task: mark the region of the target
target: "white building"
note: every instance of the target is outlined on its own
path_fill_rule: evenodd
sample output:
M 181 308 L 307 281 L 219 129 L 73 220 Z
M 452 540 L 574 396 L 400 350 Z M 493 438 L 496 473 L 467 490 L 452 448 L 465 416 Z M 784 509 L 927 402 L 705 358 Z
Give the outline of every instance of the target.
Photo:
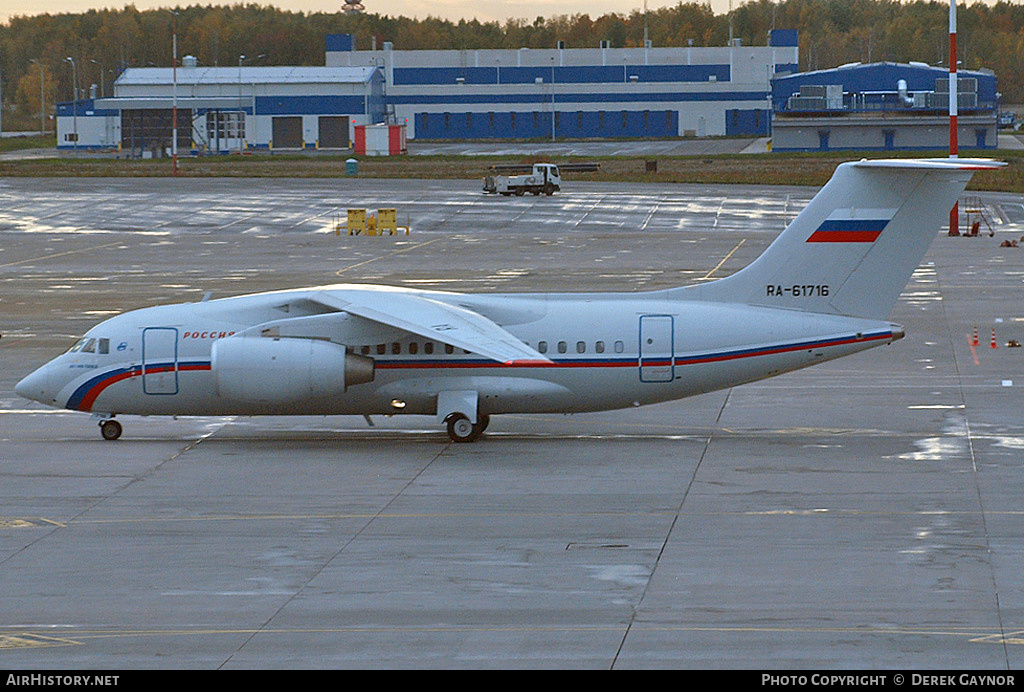
M 249 149 L 348 148 L 354 125 L 380 122 L 384 116 L 383 87 L 381 71 L 368 67 L 204 67 L 187 57 L 182 68 L 128 68 L 114 82 L 114 96 L 58 105 L 58 148 L 118 148 L 144 156 L 166 155 L 170 150 L 176 112 L 179 152 L 235 152 Z
M 376 66 L 384 73 L 387 108 L 397 123 L 407 123 L 409 138 L 446 139 L 569 137 L 664 137 L 768 134 L 772 77 L 797 71 L 798 52 L 796 31 L 774 31 L 770 47 L 711 47 L 632 48 L 400 51 L 385 43 L 381 50 L 352 51 L 351 41 L 328 41 L 327 66 Z
M 206 67 L 187 57 L 180 68 L 127 68 L 114 83 L 114 97 L 58 104 L 58 148 L 119 148 L 139 156 L 163 156 L 170 152 L 176 103 L 179 152 L 235 152 L 249 149 L 348 148 L 355 125 L 386 122 L 406 125 L 409 139 L 652 138 L 687 136 L 764 135 L 769 133 L 772 78 L 797 72 L 798 52 L 796 31 L 773 30 L 771 47 L 677 47 L 439 51 L 399 51 L 386 42 L 379 50 L 354 51 L 352 36 L 341 34 L 326 37 L 326 67 Z

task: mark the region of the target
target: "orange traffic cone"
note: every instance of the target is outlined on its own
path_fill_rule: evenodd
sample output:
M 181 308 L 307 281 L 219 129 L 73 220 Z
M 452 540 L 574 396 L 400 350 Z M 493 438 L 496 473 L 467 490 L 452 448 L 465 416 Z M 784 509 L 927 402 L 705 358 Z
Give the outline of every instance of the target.
M 990 348 L 994 349 L 998 348 L 997 344 L 996 339 L 995 329 L 992 329 L 992 333 L 990 345 Z
M 979 344 L 978 328 L 974 327 L 973 331 L 973 335 L 971 344 L 975 346 Z

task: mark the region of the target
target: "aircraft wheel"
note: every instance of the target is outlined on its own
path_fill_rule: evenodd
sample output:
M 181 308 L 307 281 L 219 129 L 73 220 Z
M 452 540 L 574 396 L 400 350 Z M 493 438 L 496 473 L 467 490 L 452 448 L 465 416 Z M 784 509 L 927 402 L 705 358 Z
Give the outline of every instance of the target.
M 450 439 L 455 442 L 462 443 L 473 442 L 477 440 L 483 431 L 483 428 L 478 424 L 474 425 L 467 417 L 461 414 L 455 414 L 447 419 L 447 432 Z
M 123 430 L 121 424 L 115 420 L 106 420 L 99 423 L 102 437 L 106 440 L 117 440 L 121 435 Z

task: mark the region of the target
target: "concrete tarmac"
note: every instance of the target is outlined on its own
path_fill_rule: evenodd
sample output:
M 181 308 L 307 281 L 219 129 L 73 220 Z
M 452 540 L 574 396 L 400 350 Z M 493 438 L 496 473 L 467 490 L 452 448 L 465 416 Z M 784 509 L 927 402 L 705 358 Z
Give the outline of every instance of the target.
M 0 663 L 4 669 L 121 669 L 442 668 L 1015 669 L 1024 666 L 1024 487 L 1023 350 L 1006 344 L 1024 340 L 1024 249 L 999 246 L 1024 234 L 1024 205 L 1018 195 L 976 194 L 960 206 L 985 211 L 980 238 L 948 237 L 942 228 L 891 316 L 908 334 L 893 345 L 755 384 L 662 405 L 601 414 L 497 416 L 477 444 L 453 445 L 432 418 L 267 418 L 123 418 L 123 439 L 105 443 L 89 415 L 47 410 L 14 395 L 14 384 L 107 315 L 138 307 L 263 290 L 340 282 L 369 282 L 465 291 L 646 290 L 719 278 L 753 260 L 815 193 L 807 188 L 573 183 L 554 197 L 501 198 L 482 195 L 479 181 L 6 179 L 0 181 Z M 335 227 L 348 207 L 396 207 L 410 235 L 353 238 Z

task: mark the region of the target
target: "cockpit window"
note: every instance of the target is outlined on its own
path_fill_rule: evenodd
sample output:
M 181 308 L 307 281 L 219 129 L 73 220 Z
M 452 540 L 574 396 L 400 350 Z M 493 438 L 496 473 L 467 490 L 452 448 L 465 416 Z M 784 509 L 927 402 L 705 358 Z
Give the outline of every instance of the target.
M 69 349 L 68 353 L 73 353 L 77 352 L 88 353 L 109 354 L 110 342 L 109 338 L 98 338 L 82 337 Z

